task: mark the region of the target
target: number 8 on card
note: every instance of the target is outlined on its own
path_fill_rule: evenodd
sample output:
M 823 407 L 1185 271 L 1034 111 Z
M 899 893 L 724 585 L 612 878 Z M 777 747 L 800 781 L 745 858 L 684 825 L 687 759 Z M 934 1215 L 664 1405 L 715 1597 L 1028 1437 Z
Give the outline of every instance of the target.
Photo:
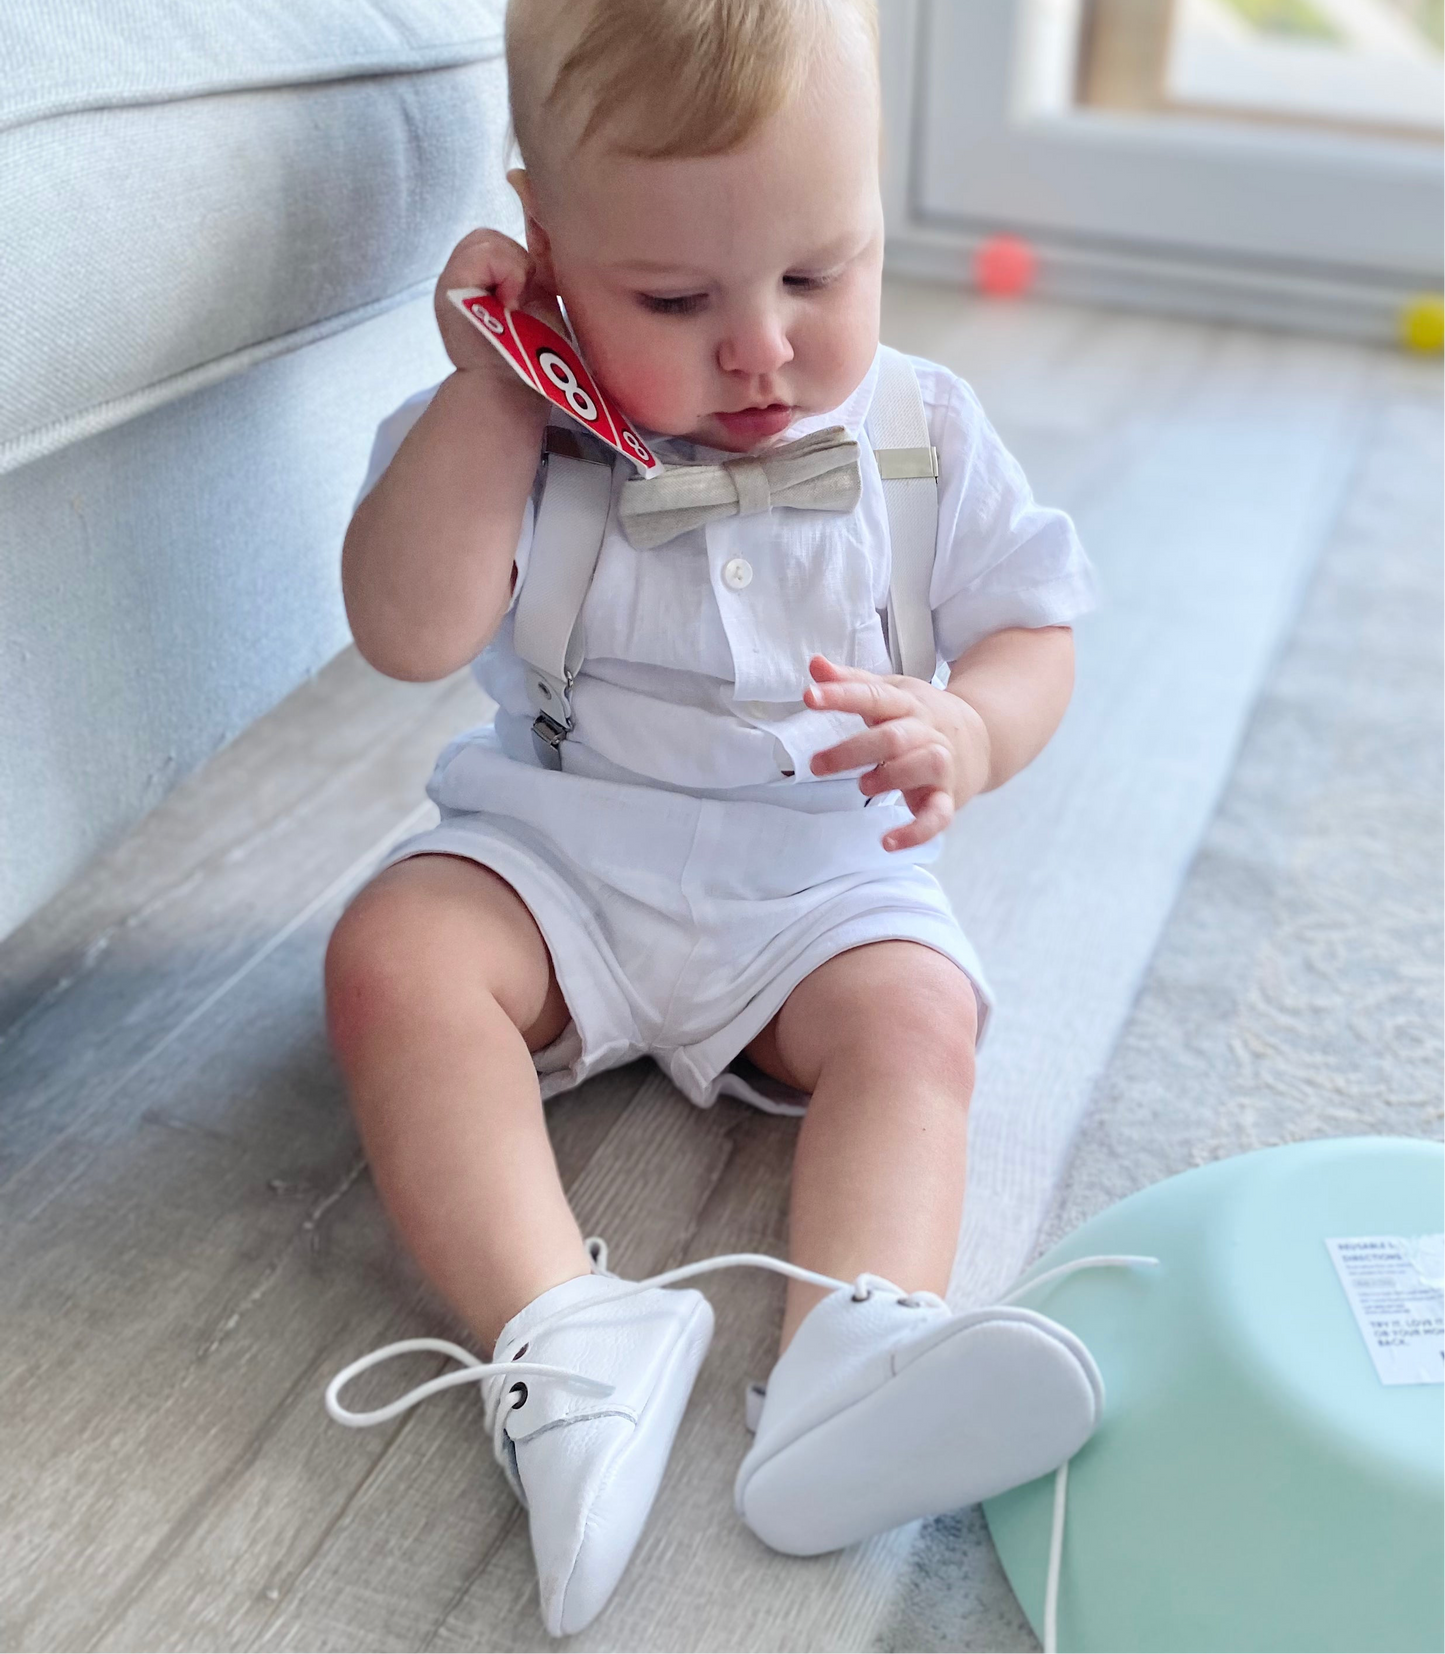
M 491 341 L 526 384 L 635 464 L 643 476 L 652 476 L 662 466 L 622 416 L 609 404 L 575 348 L 552 328 L 524 311 L 505 309 L 492 293 L 475 289 L 448 290 L 447 298 Z

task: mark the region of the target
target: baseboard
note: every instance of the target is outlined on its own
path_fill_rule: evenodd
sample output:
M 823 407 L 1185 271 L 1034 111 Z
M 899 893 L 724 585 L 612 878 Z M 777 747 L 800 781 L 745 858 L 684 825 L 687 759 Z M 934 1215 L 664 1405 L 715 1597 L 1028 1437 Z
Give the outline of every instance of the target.
M 1350 283 L 1285 274 L 1246 265 L 1125 254 L 1037 236 L 1038 272 L 1033 291 L 1042 297 L 1136 311 L 1146 311 L 1380 343 L 1398 340 L 1400 310 L 1416 290 L 1404 279 Z M 972 285 L 971 262 L 984 234 L 913 226 L 889 235 L 886 264 L 888 275 Z

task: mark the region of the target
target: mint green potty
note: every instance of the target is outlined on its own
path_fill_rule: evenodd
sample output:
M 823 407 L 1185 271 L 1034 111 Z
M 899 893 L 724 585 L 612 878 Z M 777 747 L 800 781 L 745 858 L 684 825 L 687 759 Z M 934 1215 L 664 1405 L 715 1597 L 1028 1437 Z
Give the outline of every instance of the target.
M 1438 1384 L 1386 1385 L 1380 1382 L 1325 1239 L 1440 1233 L 1445 1150 L 1414 1139 L 1367 1137 L 1315 1141 L 1258 1151 L 1184 1173 L 1131 1196 L 1088 1222 L 1033 1267 L 1031 1275 L 1091 1254 L 1151 1254 L 1162 1266 L 1086 1269 L 1014 1300 L 1055 1318 L 1086 1341 L 1103 1374 L 1107 1393 L 1102 1424 L 1070 1465 L 1058 1605 L 1058 1648 L 1109 1651 L 1440 1651 L 1445 1643 L 1442 1390 Z M 1041 1640 L 1054 1481 L 1048 1476 L 985 1503 L 986 1518 L 1009 1581 Z

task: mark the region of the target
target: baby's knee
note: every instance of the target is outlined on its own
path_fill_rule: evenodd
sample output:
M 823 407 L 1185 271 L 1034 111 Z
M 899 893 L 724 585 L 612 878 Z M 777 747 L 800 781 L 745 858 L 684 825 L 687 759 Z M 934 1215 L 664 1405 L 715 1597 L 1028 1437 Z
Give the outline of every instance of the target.
M 327 948 L 324 972 L 328 1030 L 334 1048 L 343 1061 L 376 1031 L 427 1018 L 446 1018 L 451 1001 L 461 996 L 463 983 L 471 1000 L 487 990 L 484 973 L 457 971 L 457 949 L 448 943 L 446 916 L 415 882 L 389 877 L 390 869 L 357 895 L 336 924 Z
M 332 932 L 325 955 L 324 978 L 328 1032 L 334 1049 L 343 1060 L 354 1051 L 364 1033 L 391 1018 L 414 992 L 416 959 L 406 940 L 410 922 L 406 903 L 385 886 L 371 885 L 361 891 L 343 913 Z
M 880 1006 L 881 1025 L 888 1030 L 900 1064 L 916 1078 L 932 1078 L 942 1090 L 955 1093 L 967 1103 L 974 1087 L 974 1050 L 979 1038 L 979 1003 L 971 980 L 949 959 L 925 949 L 918 950 L 931 955 L 912 982 L 901 982 L 884 994 Z
M 442 1038 L 448 1028 L 475 1028 L 477 1017 L 495 1008 L 529 1039 L 546 1043 L 565 1027 L 567 1013 L 545 944 L 531 915 L 515 892 L 490 870 L 451 856 L 424 856 L 388 867 L 356 896 L 333 930 L 325 961 L 327 1018 L 333 1046 L 343 1060 L 380 1027 L 415 1030 L 433 1026 Z
M 929 1078 L 966 1104 L 972 1091 L 979 1020 L 978 1001 L 971 979 L 955 962 L 922 945 L 905 945 L 878 975 L 870 995 L 855 1005 L 853 1016 L 843 1020 L 872 1051 L 902 1069 L 916 1083 Z

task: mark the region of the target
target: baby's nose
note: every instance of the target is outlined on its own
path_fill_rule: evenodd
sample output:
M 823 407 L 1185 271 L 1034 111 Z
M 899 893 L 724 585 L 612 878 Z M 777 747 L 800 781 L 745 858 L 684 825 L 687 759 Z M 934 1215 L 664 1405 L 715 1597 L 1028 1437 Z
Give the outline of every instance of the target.
M 727 331 L 718 348 L 718 362 L 723 371 L 731 373 L 764 374 L 774 372 L 793 359 L 793 351 L 780 318 L 763 313 L 741 319 Z

